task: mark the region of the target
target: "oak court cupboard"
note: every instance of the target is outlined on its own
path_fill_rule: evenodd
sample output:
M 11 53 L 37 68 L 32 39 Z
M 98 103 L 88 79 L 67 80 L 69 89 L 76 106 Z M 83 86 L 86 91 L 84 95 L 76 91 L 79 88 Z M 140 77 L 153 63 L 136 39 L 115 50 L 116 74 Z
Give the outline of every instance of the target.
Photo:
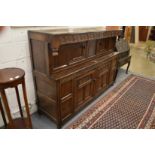
M 88 29 L 76 29 L 44 30 L 40 30 L 28 31 L 30 49 L 36 92 L 38 109 L 39 113 L 43 113 L 51 119 L 56 123 L 58 128 L 61 128 L 66 122 L 94 99 L 102 93 L 109 87 L 113 84 L 116 76 L 117 62 L 117 58 L 118 54 L 115 52 L 115 48 L 116 38 L 121 35 L 121 30 L 108 30 L 101 28 L 92 28 Z

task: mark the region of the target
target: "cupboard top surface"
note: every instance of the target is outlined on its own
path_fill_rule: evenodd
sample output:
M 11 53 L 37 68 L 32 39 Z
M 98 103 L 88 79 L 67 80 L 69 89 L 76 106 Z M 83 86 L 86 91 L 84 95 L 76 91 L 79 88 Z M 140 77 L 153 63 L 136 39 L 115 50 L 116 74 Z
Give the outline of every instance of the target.
M 50 29 L 38 30 L 34 30 L 30 32 L 35 32 L 48 34 L 53 35 L 73 34 L 81 34 L 97 32 L 106 32 L 117 31 L 121 31 L 121 29 L 117 30 L 113 29 L 114 30 L 108 30 L 104 27 L 95 27 L 91 28 L 73 28 L 57 29 Z

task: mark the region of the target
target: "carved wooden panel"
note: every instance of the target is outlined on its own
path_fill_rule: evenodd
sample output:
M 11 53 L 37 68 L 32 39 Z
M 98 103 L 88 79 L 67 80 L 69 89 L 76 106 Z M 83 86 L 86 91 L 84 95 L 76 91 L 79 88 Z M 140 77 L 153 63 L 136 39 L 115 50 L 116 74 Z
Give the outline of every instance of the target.
M 109 80 L 109 84 L 112 84 L 115 78 L 116 74 L 117 65 L 117 61 L 116 57 L 114 58 L 113 58 L 111 62 L 110 73 Z
M 67 81 L 63 83 L 61 83 L 61 86 L 60 91 L 61 89 L 60 97 L 62 98 L 66 96 L 67 96 L 67 95 L 72 93 L 72 80 L 68 81 Z
M 90 32 L 81 34 L 74 33 L 70 35 L 55 35 L 53 39 L 54 39 L 53 42 L 55 44 L 54 42 L 57 42 L 56 46 L 53 47 L 55 48 L 59 48 L 59 46 L 63 44 L 74 43 L 88 41 L 96 39 L 108 38 L 121 35 L 121 31 L 120 30 L 117 30 L 113 31 L 104 31 L 89 33 Z
M 45 82 L 47 81 L 41 78 L 37 77 L 36 76 L 37 90 L 37 91 L 41 93 L 54 100 L 56 100 L 56 83 L 55 82 L 51 80 L 50 82 Z
M 32 61 L 33 67 L 34 69 L 39 71 L 43 73 L 46 73 L 47 68 L 46 63 L 46 58 L 44 50 L 45 52 L 45 44 L 43 42 L 35 40 L 31 40 L 32 44 L 31 44 L 32 46 L 31 47 L 33 51 L 32 56 L 34 59 L 33 63 Z
M 63 121 L 69 117 L 73 114 L 73 109 L 74 111 L 73 106 L 73 101 L 72 96 L 68 96 L 68 98 L 61 101 L 61 120 Z
M 95 84 L 96 88 L 96 93 L 100 92 L 104 90 L 108 87 L 109 77 L 110 63 L 108 62 L 104 64 L 103 64 L 101 68 L 100 66 L 97 70 L 96 85 Z
M 96 40 L 92 40 L 88 42 L 88 57 L 90 57 L 95 56 L 96 44 Z
M 50 98 L 45 95 L 43 95 L 43 94 L 38 92 L 37 95 L 38 93 L 38 104 L 39 108 L 38 106 L 39 110 L 40 110 L 45 113 L 46 113 L 46 115 L 50 116 L 56 123 L 57 121 L 57 109 L 56 102 Z
M 110 71 L 109 82 L 110 86 L 112 84 L 115 78 L 116 72 L 116 68 L 115 68 Z
M 55 67 L 59 67 L 65 65 L 69 65 L 85 59 L 86 55 L 86 43 L 77 43 L 73 44 L 69 44 L 61 46 L 59 50 L 59 55 L 57 57 L 57 61 L 54 62 L 54 65 Z
M 91 71 L 76 79 L 75 80 L 75 108 L 77 109 L 93 97 L 94 91 L 94 71 Z
M 61 113 L 61 117 L 62 121 L 63 121 L 69 117 L 69 116 L 73 114 L 74 107 L 73 106 L 73 94 L 72 90 L 73 92 L 72 87 L 73 87 L 72 83 L 72 80 L 68 81 L 65 81 L 67 82 L 61 84 L 60 89 L 61 90 L 60 93 L 60 101 Z
M 110 38 L 103 38 L 105 39 L 101 39 L 97 40 L 97 44 L 96 51 L 98 53 L 100 53 L 106 50 L 107 50 L 109 42 L 108 43 L 109 39 Z
M 115 49 L 116 37 L 113 37 L 109 38 L 109 45 L 108 50 L 113 50 L 114 52 Z
M 110 53 L 110 51 L 114 51 L 115 47 L 116 37 L 111 37 L 113 38 L 105 38 L 97 40 L 96 50 L 96 54 L 103 53 L 108 54 L 106 53 Z

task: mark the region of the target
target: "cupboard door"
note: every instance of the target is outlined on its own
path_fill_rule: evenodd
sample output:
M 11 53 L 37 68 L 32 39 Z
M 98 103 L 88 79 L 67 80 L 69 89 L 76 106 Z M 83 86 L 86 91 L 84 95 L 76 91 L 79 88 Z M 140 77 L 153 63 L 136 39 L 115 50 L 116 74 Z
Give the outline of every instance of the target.
M 61 116 L 61 120 L 63 121 L 73 114 L 74 108 L 73 104 L 73 100 L 72 85 L 72 80 L 71 80 L 61 83 L 60 90 L 60 104 Z
M 106 38 L 97 40 L 96 49 L 96 54 L 104 54 L 105 55 L 110 53 L 114 51 L 115 47 L 116 37 L 111 37 L 113 38 Z
M 75 110 L 77 110 L 87 102 L 94 96 L 94 71 L 91 71 L 80 77 L 75 80 Z
M 81 42 L 83 43 L 77 43 L 64 45 L 60 46 L 59 53 L 59 54 L 56 59 L 56 56 L 54 59 L 54 67 L 55 69 L 58 68 L 65 66 L 66 66 L 76 63 L 85 59 L 86 59 L 87 49 L 87 43 L 85 42 Z
M 103 64 L 102 67 L 101 69 L 101 67 L 97 69 L 97 73 L 96 84 L 96 93 L 99 93 L 106 89 L 108 86 L 109 75 L 110 63 L 105 63 L 107 64 Z
M 105 53 L 107 52 L 109 44 L 109 38 L 103 38 L 105 39 L 101 39 L 97 40 L 96 50 L 96 54 Z

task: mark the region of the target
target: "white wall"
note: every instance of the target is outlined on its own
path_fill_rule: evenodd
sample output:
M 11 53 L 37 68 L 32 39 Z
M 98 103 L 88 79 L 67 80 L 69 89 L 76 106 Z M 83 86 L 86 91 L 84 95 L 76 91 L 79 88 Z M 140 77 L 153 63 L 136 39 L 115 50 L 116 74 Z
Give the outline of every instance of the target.
M 48 28 L 57 29 L 61 27 L 34 27 L 16 28 L 6 27 L 5 31 L 1 33 L 0 34 L 0 69 L 8 67 L 18 67 L 24 69 L 26 73 L 26 83 L 28 99 L 29 104 L 31 104 L 32 105 L 31 112 L 32 113 L 36 111 L 37 109 L 35 102 L 36 103 L 34 88 L 34 86 L 32 76 L 32 70 L 30 60 L 30 55 L 29 51 L 28 42 L 27 30 L 30 29 L 46 29 Z M 19 110 L 18 109 L 16 98 L 16 95 L 14 89 L 8 89 L 7 91 L 7 95 L 12 114 L 14 115 L 18 114 Z M 1 116 L 0 114 L 0 127 L 3 123 Z M 20 88 L 20 93 L 22 97 L 22 94 L 21 90 Z M 23 100 L 21 97 L 22 100 L 21 100 L 23 104 Z

